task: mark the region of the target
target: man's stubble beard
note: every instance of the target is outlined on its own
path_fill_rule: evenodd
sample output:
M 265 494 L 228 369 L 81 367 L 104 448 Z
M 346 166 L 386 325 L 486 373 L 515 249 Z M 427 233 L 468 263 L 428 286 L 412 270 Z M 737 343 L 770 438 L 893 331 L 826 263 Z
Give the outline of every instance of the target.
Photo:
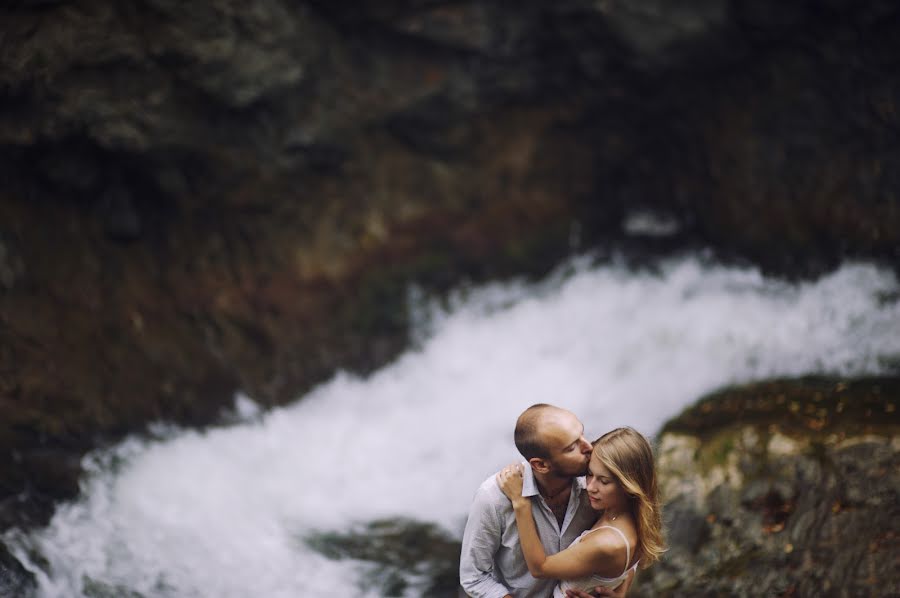
M 579 468 L 568 471 L 563 468 L 559 468 L 555 463 L 554 465 L 552 475 L 559 479 L 568 479 L 570 480 L 577 477 L 585 476 L 588 471 L 589 460 L 586 460 L 584 464 Z

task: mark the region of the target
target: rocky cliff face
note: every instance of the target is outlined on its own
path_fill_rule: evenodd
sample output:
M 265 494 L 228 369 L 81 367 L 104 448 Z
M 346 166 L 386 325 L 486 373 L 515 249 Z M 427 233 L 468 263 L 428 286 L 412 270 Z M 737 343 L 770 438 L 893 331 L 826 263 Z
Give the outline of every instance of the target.
M 568 252 L 625 236 L 632 214 L 648 209 L 669 219 L 677 232 L 657 245 L 703 244 L 790 275 L 815 272 L 848 255 L 898 260 L 900 208 L 897 197 L 898 9 L 893 3 L 704 1 L 561 2 L 249 2 L 144 0 L 127 6 L 95 0 L 21 0 L 0 9 L 0 506 L 0 528 L 23 518 L 19 497 L 27 495 L 28 517 L 39 521 L 55 499 L 76 493 L 80 451 L 158 418 L 200 424 L 213 418 L 238 388 L 269 404 L 290 400 L 340 366 L 366 371 L 390 359 L 406 343 L 405 286 L 412 281 L 436 290 L 464 280 L 544 271 Z
M 668 424 L 660 437 L 659 469 L 662 476 L 670 550 L 658 565 L 640 574 L 632 596 L 892 596 L 900 592 L 895 560 L 900 546 L 900 435 L 900 417 L 895 409 L 900 398 L 900 379 L 848 381 L 828 379 L 774 382 L 733 389 L 705 399 Z

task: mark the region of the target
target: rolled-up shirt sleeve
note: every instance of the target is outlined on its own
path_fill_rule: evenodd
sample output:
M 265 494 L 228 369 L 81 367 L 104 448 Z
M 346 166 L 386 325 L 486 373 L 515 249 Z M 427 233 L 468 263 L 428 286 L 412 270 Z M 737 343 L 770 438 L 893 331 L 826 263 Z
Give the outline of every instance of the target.
M 470 510 L 463 537 L 460 564 L 460 578 L 461 584 L 466 593 L 473 598 L 501 598 L 510 593 L 509 589 L 495 578 L 493 573 L 495 556 L 499 548 L 503 531 L 503 518 L 497 511 L 496 505 L 490 500 L 484 487 L 477 491 Z

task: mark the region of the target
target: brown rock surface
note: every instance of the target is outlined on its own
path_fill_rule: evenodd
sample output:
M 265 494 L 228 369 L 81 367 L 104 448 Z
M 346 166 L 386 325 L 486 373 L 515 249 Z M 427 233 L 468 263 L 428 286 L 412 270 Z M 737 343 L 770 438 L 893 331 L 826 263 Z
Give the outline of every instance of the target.
M 828 268 L 845 255 L 897 261 L 900 244 L 897 42 L 898 7 L 889 2 L 829 2 L 817 9 L 804 2 L 587 2 L 251 2 L 150 0 L 126 5 L 91 0 L 21 1 L 0 10 L 0 529 L 23 517 L 41 520 L 54 500 L 75 493 L 81 451 L 159 418 L 201 425 L 213 418 L 239 388 L 268 405 L 291 400 L 341 366 L 365 372 L 389 360 L 406 343 L 405 287 L 411 281 L 439 290 L 466 280 L 545 271 L 570 251 L 621 237 L 623 217 L 639 207 L 660 211 L 681 226 L 672 244 L 711 244 L 723 255 L 749 259 L 772 271 L 802 275 Z

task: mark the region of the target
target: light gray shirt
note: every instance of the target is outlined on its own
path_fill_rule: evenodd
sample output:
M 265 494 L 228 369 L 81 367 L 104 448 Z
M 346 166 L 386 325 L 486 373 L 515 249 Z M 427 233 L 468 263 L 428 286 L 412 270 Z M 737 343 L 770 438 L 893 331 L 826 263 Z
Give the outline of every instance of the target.
M 512 504 L 496 483 L 495 477 L 491 476 L 481 484 L 475 495 L 463 536 L 460 566 L 460 582 L 468 595 L 474 598 L 501 598 L 507 594 L 520 598 L 546 598 L 551 596 L 557 580 L 537 580 L 530 575 L 522 552 Z M 533 514 L 539 536 L 547 555 L 554 554 L 564 549 L 584 531 L 592 526 L 598 514 L 590 508 L 585 490 L 585 480 L 581 477 L 574 479 L 562 527 L 539 492 L 530 465 L 524 463 L 522 495 L 531 498 Z

